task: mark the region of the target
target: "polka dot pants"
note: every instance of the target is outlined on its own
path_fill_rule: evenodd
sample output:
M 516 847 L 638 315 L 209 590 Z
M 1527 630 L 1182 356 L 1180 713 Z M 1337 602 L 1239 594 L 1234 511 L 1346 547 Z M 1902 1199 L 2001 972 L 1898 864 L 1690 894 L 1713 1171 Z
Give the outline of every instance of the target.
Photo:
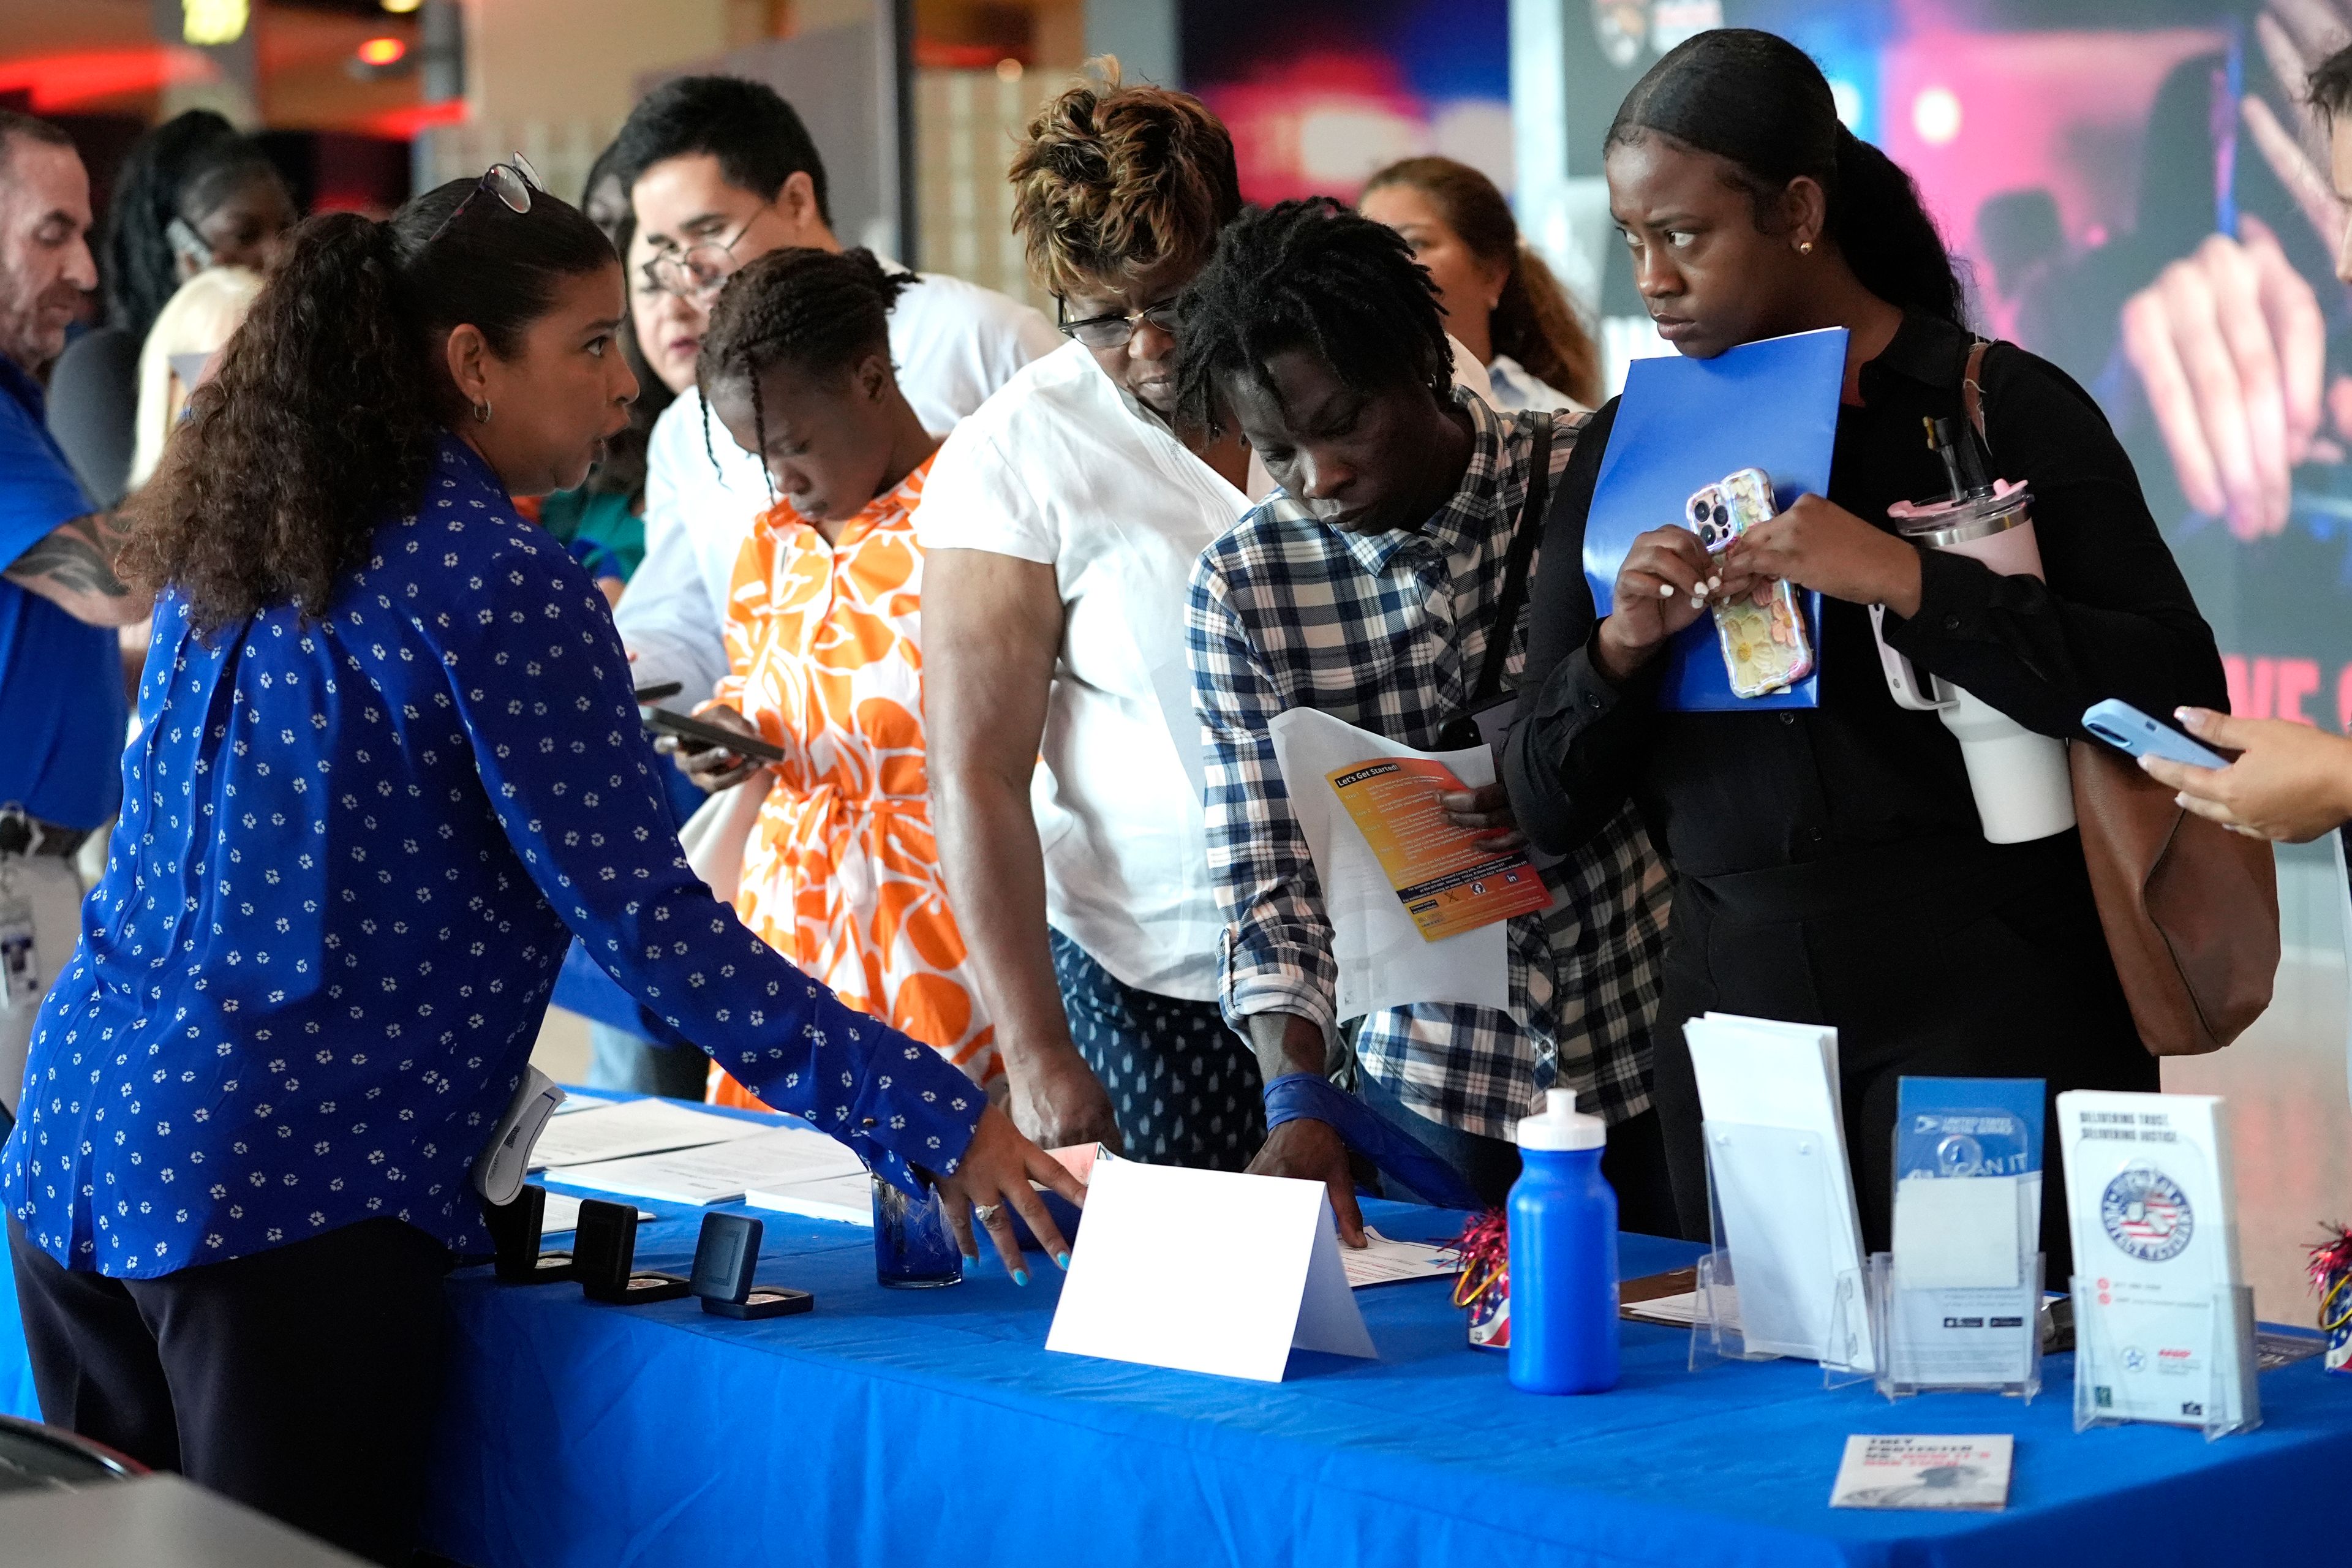
M 1125 985 L 1062 933 L 1049 932 L 1057 978 L 1076 1047 L 1108 1092 L 1128 1156 L 1150 1162 L 1233 1171 L 1244 1170 L 1265 1139 L 1262 1079 L 1250 1047 L 1225 1024 L 1216 1005 L 1162 996 Z

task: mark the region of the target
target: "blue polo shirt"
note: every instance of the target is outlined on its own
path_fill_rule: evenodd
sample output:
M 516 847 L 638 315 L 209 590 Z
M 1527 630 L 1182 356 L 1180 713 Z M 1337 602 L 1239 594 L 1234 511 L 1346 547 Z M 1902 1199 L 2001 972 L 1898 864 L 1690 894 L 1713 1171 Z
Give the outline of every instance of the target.
M 96 829 L 115 812 L 121 795 L 120 766 L 128 722 L 115 629 L 89 626 L 5 576 L 0 576 L 0 805 L 16 805 L 36 817 L 68 827 Z M 0 355 L 0 572 L 61 523 L 98 510 L 86 495 L 46 426 L 41 388 L 11 361 Z

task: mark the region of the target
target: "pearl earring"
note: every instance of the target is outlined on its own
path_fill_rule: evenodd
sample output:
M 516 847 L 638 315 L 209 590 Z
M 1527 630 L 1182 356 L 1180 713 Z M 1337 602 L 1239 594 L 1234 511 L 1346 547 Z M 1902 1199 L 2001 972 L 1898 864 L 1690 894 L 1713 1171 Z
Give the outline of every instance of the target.
M 1800 254 L 1810 256 L 1814 248 L 1812 241 L 1807 240 L 1800 243 L 1797 247 Z

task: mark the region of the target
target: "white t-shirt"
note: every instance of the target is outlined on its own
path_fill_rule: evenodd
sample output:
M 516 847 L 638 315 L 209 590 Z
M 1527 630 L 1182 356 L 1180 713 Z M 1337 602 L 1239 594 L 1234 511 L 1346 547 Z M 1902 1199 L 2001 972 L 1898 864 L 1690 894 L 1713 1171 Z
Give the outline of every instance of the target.
M 1490 405 L 1504 413 L 1525 410 L 1584 413 L 1590 411 L 1564 393 L 1539 380 L 1511 356 L 1498 354 L 1485 367 L 1489 384 L 1485 395 Z M 1457 352 L 1457 365 L 1462 355 Z
M 1050 922 L 1126 984 L 1165 996 L 1210 1002 L 1217 995 L 1220 918 L 1208 877 L 1205 825 L 1199 795 L 1200 729 L 1192 711 L 1183 637 L 1189 575 L 1202 551 L 1254 504 L 1118 389 L 1083 346 L 1074 342 L 1028 367 L 950 435 L 933 464 L 915 523 L 925 550 L 972 549 L 1053 565 L 1064 606 L 1065 628 L 1032 795 L 1044 855 Z
M 646 555 L 614 615 L 625 644 L 638 656 L 631 674 L 638 686 L 677 679 L 686 689 L 674 702 L 688 706 L 705 700 L 728 668 L 723 636 L 724 612 L 738 555 L 752 521 L 772 503 L 764 466 L 714 421 L 706 427 L 699 389 L 688 389 L 658 417 L 648 439 L 646 492 Z M 1001 294 L 945 275 L 925 274 L 899 295 L 889 318 L 890 347 L 901 389 L 928 430 L 947 432 L 1030 363 L 1066 341 L 1037 310 Z

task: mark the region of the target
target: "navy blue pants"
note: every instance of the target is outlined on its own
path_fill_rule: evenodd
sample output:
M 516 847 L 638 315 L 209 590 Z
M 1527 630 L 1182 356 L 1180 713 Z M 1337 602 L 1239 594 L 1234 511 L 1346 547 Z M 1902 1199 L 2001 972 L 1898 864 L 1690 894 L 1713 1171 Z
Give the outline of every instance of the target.
M 154 1469 L 169 1469 L 373 1562 L 406 1564 L 414 1550 L 425 1489 L 426 1456 L 446 1364 L 446 1312 L 442 1292 L 452 1255 L 426 1234 L 393 1218 L 371 1219 L 268 1251 L 146 1279 L 121 1279 L 64 1268 L 30 1242 L 13 1217 L 6 1225 L 27 1351 L 44 1421 L 106 1445 Z
M 1053 958 L 1075 1045 L 1107 1089 L 1128 1157 L 1160 1163 L 1232 1171 L 1244 1170 L 1265 1139 L 1263 1080 L 1251 1047 L 1227 1026 L 1215 1004 L 1162 996 L 1124 984 L 1061 932 L 1049 931 Z

